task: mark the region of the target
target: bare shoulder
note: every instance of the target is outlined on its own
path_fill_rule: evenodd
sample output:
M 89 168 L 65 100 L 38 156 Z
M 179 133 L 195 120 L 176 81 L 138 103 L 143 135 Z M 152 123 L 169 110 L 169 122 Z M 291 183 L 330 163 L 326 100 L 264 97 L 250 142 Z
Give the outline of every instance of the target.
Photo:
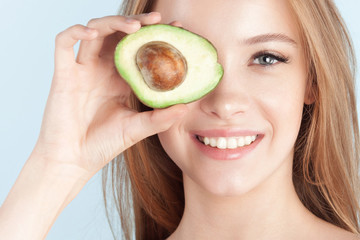
M 360 240 L 360 235 L 358 234 L 353 233 L 334 225 L 322 220 L 321 220 L 317 223 L 319 224 L 314 225 L 315 230 L 314 232 L 315 234 L 314 239 L 339 240 Z
M 342 240 L 360 240 L 360 235 L 358 234 L 353 233 L 340 228 L 334 231 L 333 230 L 333 235 L 328 237 L 327 239 Z
M 360 236 L 359 234 L 355 234 L 351 232 L 349 232 L 345 230 L 340 228 L 341 229 L 336 232 L 334 232 L 334 234 L 333 238 L 328 237 L 330 238 L 327 239 L 342 240 L 360 240 Z

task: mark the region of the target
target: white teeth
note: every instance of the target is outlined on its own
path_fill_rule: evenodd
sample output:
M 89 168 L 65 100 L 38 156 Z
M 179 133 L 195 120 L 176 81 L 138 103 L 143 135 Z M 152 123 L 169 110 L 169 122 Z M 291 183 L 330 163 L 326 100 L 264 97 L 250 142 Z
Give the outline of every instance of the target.
M 204 143 L 205 145 L 209 145 L 210 143 L 210 142 L 209 138 L 204 138 L 203 141 L 204 139 Z
M 215 138 L 211 138 L 207 141 L 210 143 L 210 146 L 215 147 L 217 146 L 217 140 Z
M 253 135 L 253 136 L 230 137 L 229 138 L 221 137 L 217 138 L 209 137 L 198 137 L 200 141 L 204 143 L 205 145 L 209 145 L 212 147 L 216 147 L 220 149 L 234 149 L 238 147 L 241 147 L 249 145 L 256 140 L 257 135 Z
M 237 146 L 237 140 L 234 138 L 229 138 L 227 142 L 227 148 L 232 149 L 233 149 L 237 148 L 238 144 Z
M 239 147 L 243 147 L 245 144 L 245 138 L 243 137 L 239 137 L 238 140 L 238 145 Z
M 226 149 L 227 147 L 227 142 L 226 138 L 220 137 L 219 139 L 218 137 L 217 144 L 217 148 L 222 149 Z
M 252 136 L 246 136 L 245 139 L 245 145 L 249 145 L 250 144 L 252 140 Z

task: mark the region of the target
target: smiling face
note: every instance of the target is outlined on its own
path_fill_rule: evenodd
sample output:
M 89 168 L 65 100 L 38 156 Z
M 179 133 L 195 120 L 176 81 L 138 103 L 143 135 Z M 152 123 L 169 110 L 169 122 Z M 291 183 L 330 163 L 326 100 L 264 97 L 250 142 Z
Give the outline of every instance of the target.
M 287 0 L 230 0 L 226 1 L 212 0 L 183 0 L 179 1 L 169 0 L 158 0 L 153 10 L 161 12 L 163 24 L 177 20 L 186 29 L 199 34 L 211 41 L 217 49 L 220 62 L 224 68 L 224 75 L 221 82 L 214 91 L 198 101 L 188 104 L 189 111 L 185 117 L 167 131 L 159 134 L 159 138 L 164 149 L 183 172 L 185 186 L 189 184 L 213 194 L 224 196 L 242 195 L 270 179 L 282 180 L 284 176 L 291 182 L 292 161 L 295 142 L 300 126 L 306 90 L 306 68 L 297 24 Z

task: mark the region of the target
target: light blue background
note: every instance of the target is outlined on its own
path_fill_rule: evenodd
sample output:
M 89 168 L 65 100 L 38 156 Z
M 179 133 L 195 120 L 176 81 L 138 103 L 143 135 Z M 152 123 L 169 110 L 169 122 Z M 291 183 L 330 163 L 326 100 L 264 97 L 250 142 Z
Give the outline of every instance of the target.
M 2 203 L 33 148 L 39 133 L 43 112 L 50 87 L 53 71 L 53 63 L 54 41 L 56 34 L 70 26 L 78 23 L 85 24 L 92 18 L 115 14 L 122 0 L 75 0 L 52 1 L 40 0 L 1 0 L 0 5 L 0 123 L 0 204 Z M 85 239 L 89 240 L 112 239 L 111 235 L 104 213 L 101 191 L 101 179 L 99 174 L 93 177 L 72 203 L 64 210 L 55 223 L 46 239 L 53 240 L 72 240 Z M 336 0 L 338 5 L 347 23 L 353 38 L 358 58 L 360 58 L 360 2 L 360 0 Z M 358 96 L 360 92 L 358 88 Z

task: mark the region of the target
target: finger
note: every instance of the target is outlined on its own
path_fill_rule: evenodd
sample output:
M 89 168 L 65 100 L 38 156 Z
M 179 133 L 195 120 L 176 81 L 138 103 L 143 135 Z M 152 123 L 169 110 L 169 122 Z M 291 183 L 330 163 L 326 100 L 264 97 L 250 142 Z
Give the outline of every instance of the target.
M 182 28 L 182 24 L 178 21 L 173 21 L 168 25 L 170 25 Z
M 91 41 L 83 41 L 80 45 L 78 57 L 77 61 L 83 64 L 89 61 L 93 61 L 98 59 L 101 50 L 104 43 L 104 38 L 116 32 L 122 32 L 128 34 L 135 32 L 140 29 L 141 25 L 152 24 L 160 21 L 161 17 L 159 13 L 152 13 L 146 14 L 126 17 L 122 16 L 110 16 L 97 19 L 89 20 L 88 27 L 99 30 L 99 37 Z
M 57 35 L 55 41 L 55 68 L 64 68 L 70 65 L 75 63 L 75 59 L 74 46 L 79 40 L 91 40 L 95 38 L 98 34 L 97 30 L 86 27 L 79 24 L 70 27 Z
M 166 109 L 156 109 L 153 111 L 142 112 L 135 115 L 133 120 L 131 122 L 133 126 L 139 126 L 137 127 L 129 127 L 125 129 L 124 134 L 124 139 L 128 138 L 125 144 L 129 147 L 134 144 L 147 137 L 164 131 L 170 128 L 173 124 L 184 116 L 187 111 L 186 105 L 181 104 L 170 107 Z
M 161 14 L 158 12 L 149 12 L 151 13 L 147 13 L 136 15 L 132 15 L 128 16 L 129 18 L 134 19 L 135 19 L 141 22 L 142 25 L 149 25 L 157 23 L 161 21 Z
M 138 15 L 132 15 L 128 16 L 128 18 L 140 21 L 141 25 L 150 25 L 159 23 L 161 20 L 161 14 L 157 12 L 149 12 L 151 13 L 146 13 Z M 126 34 L 122 32 L 117 32 L 116 35 L 118 41 L 120 41 Z
M 99 33 L 97 38 L 90 41 L 82 41 L 80 44 L 77 60 L 78 63 L 82 64 L 88 61 L 92 61 L 97 59 L 100 51 L 102 47 L 105 37 L 112 34 L 117 31 L 119 31 L 127 33 L 131 33 L 137 31 L 141 26 L 139 22 L 140 21 L 129 19 L 123 16 L 109 16 L 104 18 L 94 19 L 90 20 L 87 26 L 93 29 L 96 29 Z

